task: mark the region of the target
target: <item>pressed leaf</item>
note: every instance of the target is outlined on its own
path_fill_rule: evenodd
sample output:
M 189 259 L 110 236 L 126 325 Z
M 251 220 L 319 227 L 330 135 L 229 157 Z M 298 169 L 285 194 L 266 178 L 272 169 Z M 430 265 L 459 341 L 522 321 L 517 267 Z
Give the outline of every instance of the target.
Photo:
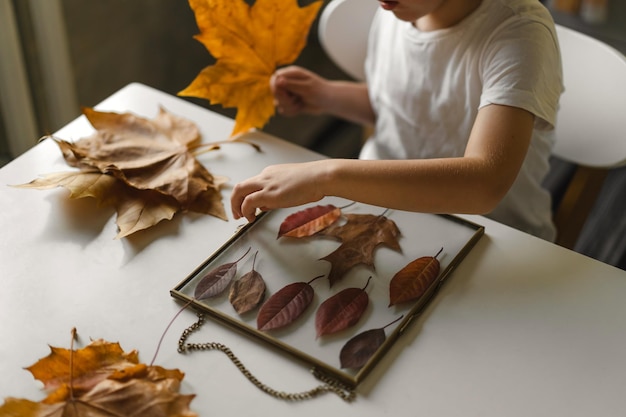
M 194 291 L 194 298 L 197 300 L 202 300 L 216 296 L 222 293 L 228 286 L 235 275 L 237 270 L 237 263 L 243 259 L 249 252 L 250 248 L 240 257 L 240 258 L 233 262 L 229 262 L 216 267 L 210 271 L 203 277 L 199 281 Z
M 316 314 L 315 325 L 317 337 L 334 333 L 343 330 L 356 324 L 365 311 L 369 303 L 369 296 L 365 290 L 371 278 L 371 275 L 364 288 L 347 288 L 330 297 L 319 306 Z
M 309 284 L 322 276 L 318 276 L 307 282 L 298 282 L 287 285 L 271 296 L 260 308 L 257 318 L 257 328 L 264 331 L 281 328 L 290 324 L 302 314 L 312 302 L 314 295 L 314 288 Z
M 359 264 L 363 264 L 370 268 L 375 270 L 373 261 L 375 249 L 380 245 L 384 245 L 392 249 L 400 251 L 398 240 L 400 232 L 395 223 L 385 216 L 378 216 L 367 214 L 346 214 L 347 223 L 340 225 L 334 224 L 319 232 L 318 235 L 333 237 L 343 242 L 335 251 L 321 259 L 331 263 L 331 268 L 328 278 L 331 286 L 342 278 L 350 269 Z
M 237 313 L 241 315 L 250 311 L 257 307 L 263 300 L 265 296 L 266 286 L 261 274 L 257 272 L 254 268 L 257 252 L 254 257 L 252 270 L 244 275 L 232 284 L 229 295 L 229 301 Z
M 297 0 L 256 0 L 251 6 L 245 0 L 189 0 L 190 5 L 193 10 L 200 33 L 195 38 L 203 44 L 212 56 L 216 59 L 216 63 L 203 69 L 199 75 L 178 95 L 199 97 L 208 100 L 213 104 L 220 104 L 224 107 L 237 107 L 237 112 L 232 137 L 254 128 L 262 128 L 274 114 L 273 96 L 270 87 L 270 78 L 278 66 L 286 65 L 295 61 L 306 43 L 309 30 L 323 2 L 317 1 L 300 8 Z
M 331 205 L 316 205 L 289 215 L 281 224 L 278 233 L 278 238 L 284 236 L 297 238 L 310 236 L 324 229 L 337 221 L 341 215 L 341 209 Z
M 403 317 L 397 319 L 381 328 L 371 329 L 358 334 L 349 340 L 342 348 L 340 352 L 340 364 L 342 368 L 358 369 L 362 367 L 376 352 L 385 341 L 386 339 L 385 329 Z
M 434 282 L 438 275 L 440 270 L 440 263 L 437 257 L 442 252 L 443 248 L 434 256 L 429 256 L 421 257 L 411 262 L 395 274 L 391 280 L 389 288 L 390 292 L 390 306 L 414 300 L 422 296 L 429 286 Z

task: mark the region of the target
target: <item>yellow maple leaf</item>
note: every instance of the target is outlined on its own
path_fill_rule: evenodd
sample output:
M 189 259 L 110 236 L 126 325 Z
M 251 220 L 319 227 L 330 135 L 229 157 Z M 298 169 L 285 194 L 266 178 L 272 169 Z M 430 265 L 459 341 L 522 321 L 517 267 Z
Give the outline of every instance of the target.
M 306 44 L 309 29 L 322 5 L 322 1 L 317 1 L 304 7 L 299 7 L 297 0 L 256 0 L 251 7 L 243 0 L 188 0 L 194 12 L 200 33 L 194 37 L 202 43 L 216 60 L 215 64 L 204 68 L 188 87 L 178 94 L 182 96 L 191 96 L 209 100 L 213 104 L 220 104 L 224 107 L 237 107 L 237 113 L 231 138 L 254 128 L 262 128 L 274 114 L 273 97 L 269 86 L 270 78 L 277 67 L 294 62 Z

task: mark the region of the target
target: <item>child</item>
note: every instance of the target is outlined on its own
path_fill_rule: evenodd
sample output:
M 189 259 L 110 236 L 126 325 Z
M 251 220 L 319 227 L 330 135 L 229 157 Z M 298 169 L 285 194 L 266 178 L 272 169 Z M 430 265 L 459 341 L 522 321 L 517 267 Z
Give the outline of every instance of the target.
M 293 66 L 277 70 L 271 82 L 278 111 L 286 115 L 305 113 L 325 113 L 374 127 L 374 133 L 364 145 L 359 160 L 329 159 L 312 162 L 269 166 L 259 174 L 236 185 L 231 196 L 233 217 L 254 220 L 256 209 L 267 210 L 315 202 L 326 196 L 337 196 L 378 206 L 419 212 L 484 214 L 493 219 L 548 240 L 554 240 L 555 231 L 551 218 L 549 194 L 540 187 L 547 170 L 558 103 L 562 88 L 560 55 L 552 17 L 538 0 L 383 0 L 371 26 L 366 65 L 367 84 L 326 80 L 302 68 Z

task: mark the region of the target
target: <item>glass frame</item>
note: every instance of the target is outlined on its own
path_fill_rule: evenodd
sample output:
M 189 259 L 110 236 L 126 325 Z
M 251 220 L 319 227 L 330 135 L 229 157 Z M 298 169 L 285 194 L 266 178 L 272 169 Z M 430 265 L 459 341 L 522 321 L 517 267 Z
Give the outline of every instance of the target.
M 407 212 L 399 210 L 390 210 L 359 203 L 351 204 L 340 199 L 328 198 L 320 202 L 302 207 L 276 210 L 260 214 L 256 221 L 243 226 L 224 244 L 170 291 L 171 296 L 182 301 L 219 322 L 227 325 L 249 336 L 254 340 L 272 346 L 311 367 L 312 371 L 331 377 L 352 388 L 360 383 L 425 307 L 446 280 L 484 233 L 484 227 L 456 216 Z M 265 300 L 289 283 L 310 281 L 315 277 L 329 273 L 331 264 L 321 258 L 329 254 L 341 245 L 341 241 L 326 237 L 314 236 L 303 238 L 277 237 L 280 224 L 289 215 L 313 206 L 328 204 L 343 208 L 341 213 L 384 215 L 395 222 L 401 233 L 399 240 L 401 251 L 395 251 L 382 243 L 374 248 L 374 269 L 359 264 L 347 272 L 342 279 L 331 286 L 325 277 L 311 282 L 315 295 L 311 304 L 301 316 L 285 328 L 262 332 L 256 328 L 256 314 L 259 308 L 239 316 L 228 300 L 228 289 L 218 296 L 200 301 L 193 297 L 194 286 L 208 271 L 223 264 L 236 261 L 249 249 L 249 253 L 237 263 L 237 272 L 233 282 L 253 268 L 262 275 L 266 285 Z M 317 307 L 325 300 L 344 288 L 365 288 L 369 297 L 368 307 L 356 325 L 332 335 L 316 337 L 314 324 Z M 444 251 L 438 257 L 441 267 L 439 274 L 422 296 L 415 301 L 389 307 L 389 280 L 408 263 L 422 256 L 435 256 L 442 247 Z M 366 330 L 384 327 L 395 320 L 393 324 L 385 328 L 386 340 L 360 369 L 342 369 L 339 362 L 339 351 L 350 338 Z M 343 215 L 339 222 L 345 222 Z

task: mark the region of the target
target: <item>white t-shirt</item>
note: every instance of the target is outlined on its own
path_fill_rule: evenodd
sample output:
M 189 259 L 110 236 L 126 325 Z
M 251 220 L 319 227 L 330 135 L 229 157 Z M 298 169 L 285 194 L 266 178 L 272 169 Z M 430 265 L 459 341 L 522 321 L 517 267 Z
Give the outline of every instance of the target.
M 464 154 L 472 126 L 480 108 L 490 104 L 507 105 L 526 109 L 535 115 L 535 126 L 529 150 L 515 183 L 498 206 L 488 217 L 548 240 L 553 240 L 555 236 L 550 207 L 550 194 L 540 186 L 549 168 L 548 161 L 553 142 L 553 131 L 562 84 L 561 64 L 554 24 L 549 12 L 536 0 L 483 0 L 480 6 L 468 17 L 453 27 L 441 30 L 425 32 L 381 9 L 377 12 L 371 28 L 366 65 L 366 74 L 370 97 L 376 116 L 375 134 L 365 143 L 360 155 L 361 159 L 412 159 L 458 157 Z

